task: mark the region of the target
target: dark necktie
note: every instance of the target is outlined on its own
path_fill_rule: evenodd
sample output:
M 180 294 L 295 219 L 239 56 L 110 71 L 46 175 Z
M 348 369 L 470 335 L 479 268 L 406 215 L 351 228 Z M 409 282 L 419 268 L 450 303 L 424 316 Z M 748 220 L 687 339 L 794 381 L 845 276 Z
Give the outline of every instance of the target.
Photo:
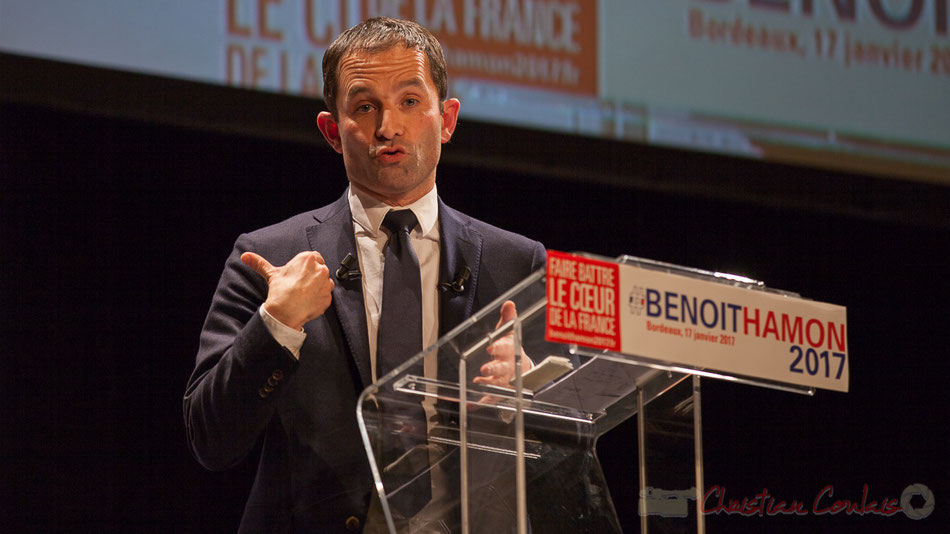
M 385 259 L 381 316 L 379 321 L 377 351 L 379 376 L 381 377 L 422 350 L 422 295 L 419 263 L 410 241 L 410 232 L 417 224 L 417 219 L 411 210 L 390 210 L 381 224 L 391 234 L 385 249 Z
M 409 210 L 391 210 L 384 218 L 382 225 L 391 234 L 385 249 L 382 306 L 379 323 L 377 348 L 378 376 L 382 377 L 422 350 L 422 293 L 419 261 L 410 242 L 410 233 L 417 224 L 416 216 Z M 389 432 L 382 452 L 383 469 L 387 471 L 387 493 L 399 487 L 403 488 L 389 502 L 404 518 L 412 517 L 430 498 L 429 459 L 427 449 L 425 413 L 419 399 L 412 396 L 395 397 L 383 408 Z M 421 361 L 407 372 L 423 377 L 424 369 Z

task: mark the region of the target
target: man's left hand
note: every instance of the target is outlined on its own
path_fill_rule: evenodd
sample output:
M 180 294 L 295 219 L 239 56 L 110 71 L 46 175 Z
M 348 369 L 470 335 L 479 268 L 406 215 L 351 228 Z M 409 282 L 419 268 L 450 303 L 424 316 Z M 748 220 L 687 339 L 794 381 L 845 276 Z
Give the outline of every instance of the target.
M 516 347 L 513 330 L 493 343 L 486 349 L 492 360 L 483 365 L 480 369 L 482 375 L 473 379 L 475 384 L 489 384 L 502 387 L 510 388 L 509 382 L 515 377 L 515 353 L 520 354 L 522 359 L 522 374 L 531 368 L 532 364 L 520 346 Z M 517 312 L 515 304 L 509 300 L 502 305 L 499 319 L 496 329 L 517 317 Z

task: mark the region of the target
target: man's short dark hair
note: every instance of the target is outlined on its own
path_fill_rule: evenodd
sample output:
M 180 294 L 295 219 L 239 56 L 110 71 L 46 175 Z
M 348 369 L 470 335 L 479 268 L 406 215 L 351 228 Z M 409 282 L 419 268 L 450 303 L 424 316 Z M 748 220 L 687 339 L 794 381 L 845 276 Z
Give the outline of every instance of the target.
M 427 58 L 431 76 L 438 91 L 440 104 L 447 98 L 447 87 L 446 64 L 442 47 L 433 34 L 425 28 L 412 21 L 382 17 L 375 17 L 367 20 L 345 31 L 333 41 L 324 55 L 322 65 L 324 81 L 323 93 L 326 106 L 334 117 L 338 117 L 336 103 L 338 79 L 338 69 L 341 59 L 348 54 L 360 51 L 373 53 L 385 51 L 400 44 L 404 45 L 407 49 L 415 49 L 424 53 Z

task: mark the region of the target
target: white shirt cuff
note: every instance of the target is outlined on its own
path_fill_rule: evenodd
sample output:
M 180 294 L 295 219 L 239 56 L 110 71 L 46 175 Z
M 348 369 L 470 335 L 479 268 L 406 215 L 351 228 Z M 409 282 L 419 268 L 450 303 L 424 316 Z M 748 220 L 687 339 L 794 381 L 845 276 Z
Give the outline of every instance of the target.
M 306 335 L 303 329 L 296 330 L 280 322 L 271 315 L 261 306 L 259 310 L 260 315 L 267 329 L 278 343 L 290 351 L 295 358 L 299 359 L 300 350 L 305 339 Z

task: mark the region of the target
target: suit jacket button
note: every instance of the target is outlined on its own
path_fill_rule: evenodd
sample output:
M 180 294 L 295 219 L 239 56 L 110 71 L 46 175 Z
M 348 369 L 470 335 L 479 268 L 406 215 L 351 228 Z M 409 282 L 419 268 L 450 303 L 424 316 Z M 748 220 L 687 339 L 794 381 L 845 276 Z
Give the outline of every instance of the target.
M 347 531 L 353 532 L 357 532 L 360 527 L 360 521 L 356 516 L 351 516 L 346 519 L 345 523 L 345 527 Z
M 259 396 L 262 398 L 267 398 L 269 394 L 268 392 L 263 389 L 265 388 L 260 388 L 258 392 Z
M 282 370 L 278 369 L 272 373 L 272 377 L 276 380 L 281 380 L 284 376 L 284 374 Z

